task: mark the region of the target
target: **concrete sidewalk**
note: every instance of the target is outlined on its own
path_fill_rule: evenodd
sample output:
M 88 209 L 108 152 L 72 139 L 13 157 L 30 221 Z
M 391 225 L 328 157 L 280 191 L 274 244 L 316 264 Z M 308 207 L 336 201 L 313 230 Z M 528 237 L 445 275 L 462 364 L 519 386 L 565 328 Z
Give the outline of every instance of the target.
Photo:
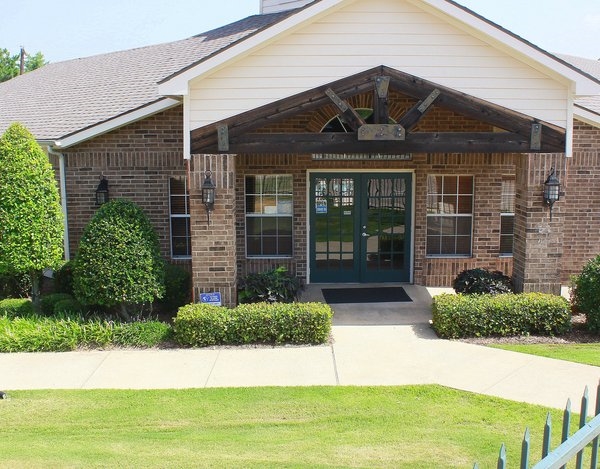
M 578 403 L 586 384 L 594 395 L 600 376 L 600 368 L 505 351 L 464 343 L 437 339 L 429 325 L 431 292 L 411 286 L 405 288 L 415 302 L 405 304 L 367 304 L 358 312 L 355 305 L 335 305 L 335 320 L 332 343 L 324 346 L 244 347 L 221 347 L 202 349 L 89 351 L 81 352 L 0 354 L 0 389 L 7 391 L 22 389 L 96 389 L 100 388 L 143 389 L 270 386 L 439 384 L 453 388 L 563 409 L 568 398 Z

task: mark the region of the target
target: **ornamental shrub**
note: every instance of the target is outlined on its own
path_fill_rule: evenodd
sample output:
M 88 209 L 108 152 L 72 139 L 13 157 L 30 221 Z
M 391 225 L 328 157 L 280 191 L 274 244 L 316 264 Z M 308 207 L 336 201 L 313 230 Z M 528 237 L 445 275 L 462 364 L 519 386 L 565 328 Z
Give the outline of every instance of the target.
M 491 271 L 480 268 L 476 268 L 462 271 L 453 282 L 453 287 L 456 293 L 471 294 L 494 294 L 509 293 L 513 292 L 513 287 L 511 278 L 498 271 Z
M 10 274 L 6 273 L 4 274 L 0 274 L 0 299 L 7 298 L 27 298 L 31 293 L 32 285 L 30 275 L 22 273 L 18 274 Z
M 30 299 L 24 298 L 15 299 L 11 298 L 7 298 L 9 299 L 0 300 L 0 317 L 12 318 L 19 317 L 28 317 L 34 315 L 35 312 L 34 307 Z
M 54 291 L 57 293 L 65 293 L 73 295 L 73 261 L 67 261 L 58 269 L 54 271 L 53 277 L 54 281 Z
M 233 309 L 204 304 L 191 304 L 180 308 L 174 322 L 174 336 L 178 344 L 186 346 L 201 346 L 245 344 L 259 343 L 278 344 L 288 343 L 293 344 L 318 344 L 326 342 L 330 334 L 333 312 L 328 305 L 320 303 L 256 303 L 240 305 Z
M 123 200 L 113 200 L 101 206 L 83 232 L 78 252 L 74 261 L 73 274 L 75 297 L 84 305 L 119 306 L 121 315 L 127 320 L 132 320 L 126 308 L 134 304 L 151 303 L 164 295 L 165 262 L 161 259 L 158 238 L 154 229 L 143 211 L 134 203 Z
M 63 251 L 63 217 L 55 175 L 47 157 L 30 132 L 22 124 L 13 123 L 0 138 L 0 273 L 17 274 L 28 274 L 32 281 L 31 295 L 36 306 L 39 298 L 41 272 L 45 269 L 58 267 L 62 261 Z
M 588 261 L 579 275 L 574 277 L 572 294 L 573 310 L 585 314 L 587 326 L 590 331 L 600 333 L 600 254 L 596 257 Z
M 559 335 L 569 331 L 571 327 L 571 316 L 568 301 L 560 296 L 538 293 L 529 293 L 525 294 L 473 295 L 459 295 L 443 294 L 434 297 L 432 309 L 433 317 L 433 328 L 441 338 L 451 338 L 533 335 Z
M 290 303 L 297 300 L 298 292 L 300 288 L 300 282 L 298 278 L 290 275 L 284 265 L 280 267 L 259 273 L 251 273 L 240 280 L 238 287 L 238 297 L 239 303 L 256 303 L 263 302 L 272 303 L 279 302 Z
M 178 308 L 190 302 L 191 296 L 191 276 L 188 270 L 178 265 L 166 263 L 165 268 L 165 293 L 164 297 L 160 302 L 161 309 L 166 312 L 175 313 Z
M 42 296 L 40 303 L 41 313 L 47 316 L 52 315 L 55 311 L 55 304 L 63 300 L 73 300 L 72 295 L 65 293 L 54 293 Z

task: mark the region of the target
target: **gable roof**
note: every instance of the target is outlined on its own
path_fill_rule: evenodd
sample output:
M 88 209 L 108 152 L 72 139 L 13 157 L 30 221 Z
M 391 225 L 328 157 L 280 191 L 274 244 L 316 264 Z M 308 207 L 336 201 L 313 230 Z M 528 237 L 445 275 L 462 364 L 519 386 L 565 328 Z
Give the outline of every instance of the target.
M 594 121 L 589 123 L 597 125 L 600 123 L 600 95 L 580 97 L 575 102 L 575 114 L 587 121 Z M 595 60 L 569 55 L 561 54 L 557 56 L 586 73 L 600 80 L 600 60 Z
M 183 40 L 55 63 L 0 84 L 0 133 L 14 121 L 22 122 L 41 141 L 62 141 L 63 148 L 180 104 L 181 83 L 194 76 L 198 67 L 209 70 L 217 64 L 236 57 L 240 53 L 260 44 L 342 4 L 346 0 L 316 0 L 301 8 L 265 15 L 255 15 L 205 33 Z M 493 41 L 507 41 L 507 47 L 515 50 L 515 44 L 533 57 L 541 60 L 544 67 L 553 66 L 570 79 L 600 85 L 600 74 L 559 59 L 451 0 L 409 0 L 444 15 L 456 15 L 455 20 L 486 35 Z M 600 97 L 581 98 L 576 104 L 594 109 L 600 123 Z
M 38 140 L 58 140 L 89 128 L 115 119 L 116 126 L 142 118 L 178 104 L 179 101 L 158 95 L 157 83 L 163 79 L 195 62 L 225 49 L 286 17 L 293 12 L 287 12 L 252 16 L 214 30 L 183 40 L 49 64 L 41 68 L 0 84 L 0 134 L 14 121 L 22 122 Z

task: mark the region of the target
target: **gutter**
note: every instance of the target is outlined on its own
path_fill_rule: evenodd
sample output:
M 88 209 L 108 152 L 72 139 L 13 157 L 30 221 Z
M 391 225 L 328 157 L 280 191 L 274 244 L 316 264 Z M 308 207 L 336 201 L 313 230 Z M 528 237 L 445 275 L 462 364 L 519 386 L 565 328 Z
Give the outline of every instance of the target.
M 69 229 L 67 213 L 67 203 L 66 180 L 66 161 L 65 156 L 63 153 L 55 151 L 52 144 L 48 144 L 47 148 L 48 154 L 58 156 L 59 160 L 59 183 L 64 224 L 64 253 L 66 262 L 70 260 L 69 235 Z

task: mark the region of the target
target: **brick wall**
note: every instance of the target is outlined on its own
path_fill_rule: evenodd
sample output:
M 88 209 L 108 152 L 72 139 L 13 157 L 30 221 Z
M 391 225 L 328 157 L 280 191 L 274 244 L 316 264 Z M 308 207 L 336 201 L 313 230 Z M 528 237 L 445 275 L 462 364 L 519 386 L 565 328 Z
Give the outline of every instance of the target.
M 77 146 L 64 150 L 66 162 L 67 205 L 71 255 L 75 254 L 83 230 L 97 209 L 95 202 L 95 191 L 102 173 L 108 179 L 110 198 L 122 198 L 131 200 L 140 206 L 149 217 L 158 234 L 162 253 L 165 258 L 170 259 L 169 184 L 169 177 L 185 177 L 186 171 L 183 156 L 183 122 L 182 107 L 177 107 L 103 135 Z
M 573 158 L 566 158 L 566 175 L 561 180 L 565 194 L 555 206 L 561 212 L 564 235 L 564 245 L 561 277 L 563 284 L 568 284 L 570 275 L 579 273 L 586 261 L 600 254 L 600 129 L 575 120 L 574 125 L 574 147 Z

